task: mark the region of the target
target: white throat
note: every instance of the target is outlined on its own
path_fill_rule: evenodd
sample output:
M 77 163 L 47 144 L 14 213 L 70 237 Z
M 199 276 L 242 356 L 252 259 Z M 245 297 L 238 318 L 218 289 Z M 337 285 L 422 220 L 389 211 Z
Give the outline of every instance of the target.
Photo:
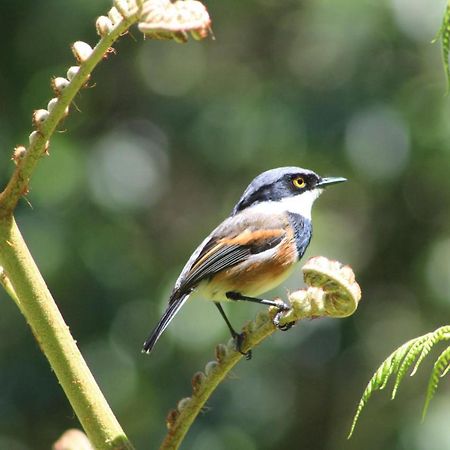
M 283 198 L 281 201 L 265 201 L 257 204 L 251 207 L 255 212 L 269 213 L 283 212 L 288 211 L 295 214 L 299 214 L 307 219 L 311 219 L 311 210 L 315 200 L 319 197 L 322 192 L 322 189 L 316 189 L 307 191 L 295 196 Z

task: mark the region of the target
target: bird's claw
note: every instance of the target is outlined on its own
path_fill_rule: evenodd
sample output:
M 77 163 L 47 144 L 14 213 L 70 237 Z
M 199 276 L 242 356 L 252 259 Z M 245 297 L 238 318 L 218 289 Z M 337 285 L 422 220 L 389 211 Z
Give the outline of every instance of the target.
M 252 351 L 251 349 L 246 352 L 242 351 L 242 347 L 245 337 L 245 333 L 239 333 L 234 336 L 234 337 L 236 349 L 238 352 L 245 356 L 246 360 L 250 360 L 252 357 Z
M 290 329 L 295 323 L 296 322 L 289 322 L 282 324 L 280 324 L 281 319 L 284 311 L 286 311 L 286 309 L 280 309 L 276 314 L 273 319 L 273 323 L 278 329 L 282 331 L 286 331 Z
M 283 331 L 287 331 L 296 323 L 294 322 L 288 322 L 282 325 L 278 324 L 277 327 L 279 330 Z

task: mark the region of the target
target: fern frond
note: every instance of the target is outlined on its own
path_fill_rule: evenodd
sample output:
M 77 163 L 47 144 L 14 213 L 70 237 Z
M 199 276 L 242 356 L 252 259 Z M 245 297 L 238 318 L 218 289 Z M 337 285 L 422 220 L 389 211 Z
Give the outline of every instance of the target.
M 356 424 L 363 409 L 372 395 L 374 391 L 384 389 L 389 379 L 393 373 L 396 373 L 405 356 L 414 344 L 417 338 L 415 338 L 405 343 L 396 350 L 382 363 L 369 381 L 358 405 L 353 420 L 350 431 L 347 438 L 349 439 L 352 435 L 356 426 Z
M 444 340 L 450 340 L 450 326 L 443 326 L 431 333 L 428 333 L 432 336 L 423 344 L 422 352 L 417 361 L 413 370 L 410 375 L 414 376 L 423 360 L 428 354 L 431 350 L 435 344 Z
M 442 377 L 446 376 L 450 369 L 450 365 L 449 363 L 442 373 L 440 377 L 440 378 L 444 378 Z
M 450 45 L 450 0 L 446 7 L 440 29 L 439 30 L 436 36 L 433 40 L 432 43 L 436 42 L 441 39 L 442 48 L 441 52 L 443 65 L 446 78 L 447 82 L 447 95 L 450 90 L 450 67 L 449 63 Z
M 351 427 L 348 438 L 352 436 L 357 422 L 362 411 L 374 391 L 384 389 L 392 374 L 397 374 L 392 393 L 392 400 L 395 396 L 401 382 L 408 370 L 417 358 L 411 377 L 415 374 L 422 362 L 436 344 L 442 341 L 450 340 L 450 325 L 446 325 L 434 331 L 410 340 L 405 343 L 392 353 L 381 365 L 374 374 L 368 384 L 362 396 L 357 408 Z M 448 347 L 439 357 L 435 364 L 428 386 L 426 399 L 423 414 L 424 417 L 429 404 L 436 390 L 440 378 L 446 375 L 450 370 L 450 347 Z
M 437 338 L 433 339 L 433 333 L 428 333 L 415 339 L 413 344 L 408 351 L 400 365 L 398 369 L 396 378 L 390 399 L 394 399 L 398 390 L 400 384 L 406 374 L 408 370 L 417 358 L 417 362 L 413 371 L 414 372 L 423 359 L 429 352 L 434 344 L 436 339 Z
M 431 399 L 433 398 L 438 386 L 441 377 L 449 370 L 450 356 L 450 345 L 442 352 L 436 361 L 434 365 L 433 370 L 428 383 L 426 398 L 423 410 L 422 416 L 422 420 L 423 420 L 427 412 Z
M 415 338 L 408 341 L 401 346 L 392 353 L 383 363 L 379 368 L 375 374 L 379 372 L 383 367 L 383 366 L 387 366 L 386 372 L 382 383 L 379 387 L 380 390 L 384 389 L 390 377 L 393 373 L 397 373 L 404 359 L 416 342 L 417 338 Z
M 431 334 L 431 335 L 423 344 L 421 348 L 421 352 L 411 373 L 410 376 L 414 376 L 416 373 L 419 367 L 425 358 L 429 353 L 436 343 L 440 341 L 441 340 L 438 334 L 432 333 Z

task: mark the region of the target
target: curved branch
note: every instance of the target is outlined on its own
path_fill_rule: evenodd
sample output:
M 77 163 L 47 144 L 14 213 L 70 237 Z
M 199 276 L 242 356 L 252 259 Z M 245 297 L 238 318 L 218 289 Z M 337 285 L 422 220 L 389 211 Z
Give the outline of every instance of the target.
M 22 195 L 27 192 L 28 186 L 32 173 L 40 159 L 47 150 L 49 140 L 59 124 L 67 116 L 67 109 L 80 90 L 86 85 L 93 70 L 108 52 L 114 42 L 133 24 L 138 21 L 138 12 L 136 8 L 136 11 L 123 18 L 107 33 L 103 36 L 87 58 L 82 61 L 78 71 L 64 88 L 54 87 L 58 96 L 54 107 L 42 123 L 36 124 L 37 130 L 30 135 L 30 145 L 22 157 L 16 161 L 17 166 L 5 189 L 0 195 L 0 219 L 11 215 Z
M 309 260 L 302 269 L 308 289 L 296 291 L 289 295 L 289 301 L 292 308 L 286 313 L 278 313 L 276 308 L 272 307 L 258 314 L 255 320 L 247 324 L 243 329 L 245 340 L 241 349 L 244 353 L 258 345 L 280 327 L 287 326 L 306 318 L 327 317 L 341 318 L 351 315 L 356 309 L 361 296 L 359 285 L 355 281 L 353 271 L 348 267 L 322 257 L 317 257 Z M 185 436 L 194 420 L 216 388 L 241 359 L 243 355 L 235 350 L 235 342 L 231 339 L 227 345 L 219 344 L 216 348 L 216 360 L 208 363 L 205 367 L 205 371 L 196 373 L 192 380 L 193 393 L 191 397 L 180 400 L 175 410 L 170 411 L 167 417 L 168 432 L 159 450 L 176 450 Z
M 9 221 L 4 220 L 0 221 L 0 234 L 4 239 L 0 239 L 0 261 L 6 273 L 13 289 L 12 293 L 20 300 L 16 302 L 29 324 L 37 341 L 47 358 L 74 410 L 95 448 L 103 450 L 129 450 L 133 448 L 108 405 L 86 364 L 59 311 L 27 247 L 12 216 Z
M 115 5 L 106 16 L 100 16 L 96 22 L 97 33 L 102 37 L 94 49 L 80 40 L 72 45 L 72 50 L 79 65 L 68 68 L 67 78 L 58 77 L 51 80 L 56 96 L 48 104 L 47 109 L 34 110 L 33 117 L 34 130 L 29 137 L 30 143 L 28 147 L 20 146 L 14 150 L 13 158 L 16 168 L 4 190 L 0 194 L 0 283 L 14 300 L 29 324 L 36 339 L 48 360 L 75 412 L 94 447 L 99 450 L 131 450 L 132 446 L 103 396 L 66 325 L 22 237 L 13 217 L 13 212 L 21 196 L 27 192 L 30 179 L 39 160 L 48 150 L 50 138 L 69 111 L 69 106 L 77 94 L 87 83 L 92 72 L 99 62 L 110 53 L 111 45 L 135 23 L 142 18 L 140 26 L 147 35 L 172 39 L 185 40 L 189 31 L 193 37 L 201 39 L 207 36 L 210 22 L 205 7 L 195 0 L 187 0 L 174 5 L 168 0 L 130 0 L 115 0 Z

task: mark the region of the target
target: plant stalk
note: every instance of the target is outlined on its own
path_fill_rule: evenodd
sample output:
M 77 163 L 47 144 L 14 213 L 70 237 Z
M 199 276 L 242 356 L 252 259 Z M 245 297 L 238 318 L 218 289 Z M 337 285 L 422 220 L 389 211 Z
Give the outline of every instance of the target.
M 25 243 L 13 217 L 9 216 L 0 220 L 0 262 L 19 300 L 18 305 L 29 324 L 36 339 L 47 358 L 74 410 L 95 449 L 102 450 L 133 450 L 132 446 L 110 408 L 94 379 L 79 350 Z

